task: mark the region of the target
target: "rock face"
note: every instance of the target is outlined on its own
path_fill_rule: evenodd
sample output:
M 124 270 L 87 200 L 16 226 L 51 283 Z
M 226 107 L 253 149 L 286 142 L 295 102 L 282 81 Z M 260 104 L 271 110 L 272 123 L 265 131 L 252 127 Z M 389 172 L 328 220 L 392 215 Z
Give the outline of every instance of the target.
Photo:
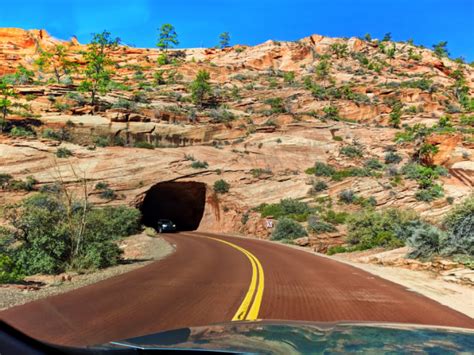
M 77 187 L 78 175 L 88 178 L 91 202 L 102 204 L 125 203 L 139 207 L 158 183 L 194 182 L 205 184 L 204 208 L 199 225 L 200 230 L 242 233 L 259 238 L 268 238 L 274 228 L 254 209 L 263 203 L 275 203 L 284 198 L 302 199 L 312 204 L 330 203 L 335 210 L 354 212 L 360 206 L 338 204 L 338 193 L 348 188 L 364 198 L 375 197 L 377 207 L 413 208 L 427 218 L 436 220 L 452 207 L 444 198 L 429 204 L 415 199 L 416 181 L 405 179 L 399 182 L 388 173 L 388 166 L 370 176 L 347 177 L 338 181 L 305 173 L 316 161 L 328 163 L 338 169 L 361 167 L 371 158 L 384 162 L 387 149 L 395 146 L 395 136 L 403 132 L 388 125 L 395 102 L 402 103 L 401 123 L 412 126 L 416 124 L 435 125 L 441 117 L 460 105 L 452 88 L 456 81 L 450 74 L 458 67 L 463 70 L 469 94 L 473 89 L 474 71 L 472 67 L 435 57 L 431 51 L 400 43 L 392 43 L 397 49 L 393 58 L 386 56 L 379 43 L 352 38 L 347 40 L 313 35 L 296 42 L 269 41 L 253 47 L 237 46 L 222 50 L 201 48 L 171 51 L 169 55 L 176 63 L 157 66 L 158 49 L 120 47 L 109 55 L 114 62 L 113 77 L 116 88 L 99 97 L 99 105 L 90 106 L 88 95 L 77 91 L 85 63 L 80 53 L 87 48 L 75 39 L 64 41 L 52 38 L 45 30 L 0 29 L 0 75 L 15 73 L 19 66 L 38 72 L 34 63 L 40 52 L 61 44 L 66 47 L 68 59 L 77 65 L 78 71 L 70 75 L 68 84 L 49 84 L 19 83 L 13 87 L 19 95 L 14 99 L 25 110 L 12 112 L 8 120 L 7 134 L 0 134 L 0 174 L 9 174 L 18 181 L 32 175 L 37 181 L 36 190 L 60 179 L 73 189 Z M 442 179 L 446 195 L 458 201 L 473 191 L 472 130 L 466 114 L 453 113 L 450 119 L 457 131 L 430 135 L 426 141 L 439 149 L 431 161 L 448 168 L 451 175 Z M 200 69 L 210 73 L 214 101 L 202 107 L 191 102 L 189 83 Z M 345 229 L 339 225 L 335 233 L 313 234 L 296 242 L 324 252 L 331 246 L 343 243 Z M 93 186 L 98 182 L 107 182 L 119 198 L 112 201 L 102 199 Z M 26 191 L 0 190 L 0 204 L 15 202 L 26 196 Z M 397 145 L 397 153 L 402 159 L 395 171 L 411 158 L 414 143 Z M 362 156 L 346 156 L 340 148 L 351 146 L 355 141 L 363 148 Z M 11 135 L 13 126 L 34 129 L 37 138 Z M 230 184 L 229 193 L 215 193 L 213 183 L 222 178 Z M 325 180 L 329 189 L 320 193 L 310 192 L 314 180 Z M 66 160 L 55 157 L 58 146 L 69 149 L 74 155 Z M 44 81 L 55 76 L 50 72 L 44 72 L 36 77 Z M 320 76 L 320 64 L 329 63 L 326 75 Z M 345 54 L 335 53 L 337 46 L 345 47 Z M 162 75 L 162 82 L 157 82 L 156 75 Z

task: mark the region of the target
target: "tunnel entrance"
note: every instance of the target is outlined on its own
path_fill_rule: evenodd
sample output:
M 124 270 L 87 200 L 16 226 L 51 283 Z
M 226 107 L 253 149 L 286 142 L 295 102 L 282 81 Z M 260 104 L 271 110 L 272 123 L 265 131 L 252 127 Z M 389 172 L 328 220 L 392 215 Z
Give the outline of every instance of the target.
M 169 219 L 175 223 L 178 231 L 190 231 L 198 228 L 204 212 L 206 192 L 206 184 L 198 182 L 162 182 L 153 186 L 147 191 L 144 199 L 140 207 L 142 215 L 142 224 L 155 228 L 157 224 L 158 219 Z

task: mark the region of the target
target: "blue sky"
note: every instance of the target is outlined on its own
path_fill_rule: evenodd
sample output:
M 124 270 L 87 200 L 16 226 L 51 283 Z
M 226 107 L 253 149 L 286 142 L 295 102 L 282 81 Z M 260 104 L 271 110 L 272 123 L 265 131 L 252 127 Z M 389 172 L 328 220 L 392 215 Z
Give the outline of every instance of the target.
M 415 43 L 429 46 L 442 40 L 448 41 L 448 48 L 454 57 L 464 56 L 468 61 L 474 61 L 474 0 L 292 0 L 288 1 L 270 0 L 115 0 L 17 0 L 4 3 L 0 14 L 0 27 L 43 28 L 59 39 L 68 39 L 75 34 L 81 43 L 88 43 L 91 34 L 106 29 L 122 39 L 124 43 L 141 47 L 152 47 L 156 44 L 157 28 L 164 23 L 173 23 L 178 33 L 181 47 L 215 46 L 220 32 L 229 31 L 233 44 L 258 44 L 268 39 L 283 40 L 295 40 L 315 33 L 330 36 L 362 36 L 368 32 L 375 38 L 381 38 L 385 32 L 391 32 L 394 40 L 414 39 Z

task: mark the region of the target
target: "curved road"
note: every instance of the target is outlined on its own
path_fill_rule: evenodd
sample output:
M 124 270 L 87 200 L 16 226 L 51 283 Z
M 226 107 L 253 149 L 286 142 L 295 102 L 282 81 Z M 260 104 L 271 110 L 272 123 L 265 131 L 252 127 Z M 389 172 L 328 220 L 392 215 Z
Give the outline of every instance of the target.
M 195 326 L 234 320 L 270 319 L 320 321 L 371 321 L 396 322 L 474 328 L 474 320 L 469 317 L 395 284 L 345 264 L 282 245 L 257 240 L 202 233 L 178 233 L 164 235 L 165 239 L 176 246 L 176 252 L 164 259 L 127 273 L 63 294 L 32 302 L 0 312 L 1 319 L 36 338 L 59 344 L 78 345 L 97 344 L 180 327 Z

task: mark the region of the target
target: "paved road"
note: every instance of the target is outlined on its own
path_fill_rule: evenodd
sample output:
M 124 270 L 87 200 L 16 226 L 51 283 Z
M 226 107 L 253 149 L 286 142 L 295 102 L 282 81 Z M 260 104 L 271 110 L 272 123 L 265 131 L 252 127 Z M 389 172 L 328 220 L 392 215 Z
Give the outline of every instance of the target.
M 0 318 L 34 337 L 56 343 L 74 345 L 96 344 L 179 327 L 203 325 L 234 320 L 273 319 L 319 321 L 372 321 L 397 322 L 474 328 L 474 320 L 400 286 L 344 264 L 285 246 L 256 240 L 200 233 L 177 233 L 163 236 L 170 242 L 176 245 L 177 251 L 165 259 L 127 273 L 67 293 L 36 301 L 1 312 Z

